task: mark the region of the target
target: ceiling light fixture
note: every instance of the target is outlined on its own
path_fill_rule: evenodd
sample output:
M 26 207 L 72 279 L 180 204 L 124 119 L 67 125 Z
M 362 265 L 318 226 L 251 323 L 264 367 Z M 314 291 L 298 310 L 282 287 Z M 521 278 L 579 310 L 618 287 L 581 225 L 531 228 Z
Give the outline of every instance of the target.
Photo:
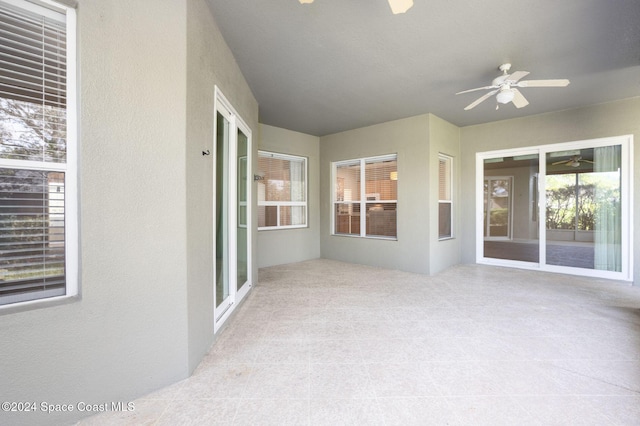
M 298 1 L 302 4 L 309 4 L 313 3 L 314 0 L 300 0 Z
M 388 2 L 393 14 L 405 13 L 406 11 L 412 7 L 414 3 L 413 0 L 388 0 Z
M 497 100 L 499 103 L 506 104 L 510 102 L 514 99 L 515 93 L 510 89 L 502 89 L 497 95 Z

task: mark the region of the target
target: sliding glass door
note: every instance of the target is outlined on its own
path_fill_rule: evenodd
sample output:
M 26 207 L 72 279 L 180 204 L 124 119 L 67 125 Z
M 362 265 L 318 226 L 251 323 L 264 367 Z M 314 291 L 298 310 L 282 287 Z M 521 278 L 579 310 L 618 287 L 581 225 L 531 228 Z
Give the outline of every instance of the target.
M 528 148 L 524 150 L 505 150 L 478 154 L 477 163 L 479 171 L 477 184 L 479 201 L 477 205 L 477 258 L 479 262 L 541 269 L 545 270 L 627 280 L 632 279 L 630 230 L 632 220 L 630 197 L 630 189 L 632 176 L 631 137 L 627 136 Z
M 216 89 L 215 127 L 214 151 L 215 155 L 214 180 L 214 308 L 214 330 L 217 331 L 234 309 L 236 303 L 244 297 L 251 287 L 249 278 L 251 265 L 250 248 L 251 244 L 250 211 L 250 170 L 251 134 L 248 128 L 237 115 L 221 93 Z

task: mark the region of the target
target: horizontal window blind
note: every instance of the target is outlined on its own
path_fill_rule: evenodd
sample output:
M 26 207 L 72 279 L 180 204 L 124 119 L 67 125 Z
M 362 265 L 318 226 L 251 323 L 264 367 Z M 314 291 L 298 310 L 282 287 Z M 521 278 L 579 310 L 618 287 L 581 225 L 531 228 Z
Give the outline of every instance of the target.
M 0 108 L 2 112 L 2 148 L 0 158 L 50 162 L 66 162 L 66 31 L 64 15 L 42 8 L 43 15 L 30 10 L 24 10 L 11 4 L 0 2 L 0 66 L 3 70 L 0 74 Z
M 65 14 L 18 0 L 0 1 L 0 121 L 0 291 L 0 305 L 62 295 L 66 294 L 66 243 L 67 115 L 67 42 Z
M 397 161 L 395 156 L 388 158 L 367 159 L 365 163 L 366 217 L 365 215 L 366 225 L 365 229 L 367 236 L 397 237 L 397 219 L 396 215 L 397 205 Z
M 0 168 L 0 304 L 30 299 L 39 293 L 46 292 L 48 296 L 65 294 L 65 290 L 64 173 L 28 170 Z
M 340 234 L 358 236 L 392 238 L 397 237 L 397 183 L 398 179 L 397 162 L 397 154 L 386 156 L 343 161 L 334 163 L 335 186 L 334 195 L 334 234 Z
M 307 181 L 306 158 L 296 156 L 260 151 L 258 157 L 258 167 L 259 173 L 262 178 L 258 183 L 258 227 L 264 229 L 268 228 L 299 227 L 306 226 L 307 218 Z
M 64 15 L 43 9 L 40 14 L 5 3 L 0 3 L 0 62 L 3 71 L 0 75 L 0 96 L 21 101 L 39 103 L 63 108 L 66 103 L 66 27 Z

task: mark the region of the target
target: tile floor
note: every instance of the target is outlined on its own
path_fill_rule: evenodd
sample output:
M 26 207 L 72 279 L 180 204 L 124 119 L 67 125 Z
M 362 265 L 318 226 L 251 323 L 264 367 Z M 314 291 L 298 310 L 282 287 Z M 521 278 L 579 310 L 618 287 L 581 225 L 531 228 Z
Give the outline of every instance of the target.
M 476 265 L 460 265 L 433 277 L 325 260 L 312 261 L 261 269 L 259 281 L 191 378 L 135 401 L 136 411 L 128 413 L 107 413 L 85 419 L 81 425 L 135 424 L 170 425 L 190 424 L 283 425 L 640 425 L 640 289 L 619 282 Z

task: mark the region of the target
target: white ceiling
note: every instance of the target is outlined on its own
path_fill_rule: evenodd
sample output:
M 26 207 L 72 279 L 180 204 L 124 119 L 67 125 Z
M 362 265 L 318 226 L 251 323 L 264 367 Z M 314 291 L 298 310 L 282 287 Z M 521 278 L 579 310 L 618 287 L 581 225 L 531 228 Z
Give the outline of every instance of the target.
M 640 96 L 640 0 L 415 0 L 415 5 L 404 14 L 392 15 L 386 0 L 317 0 L 312 4 L 301 5 L 297 0 L 208 0 L 218 24 L 259 104 L 261 123 L 319 136 L 429 112 L 459 126 L 464 126 Z M 495 111 L 495 99 L 491 98 L 468 112 L 462 109 L 485 92 L 454 95 L 458 91 L 487 85 L 501 73 L 497 68 L 503 62 L 513 63 L 512 71 L 523 70 L 532 73 L 524 79 L 568 78 L 572 83 L 566 88 L 525 88 L 520 89 L 531 104 L 519 110 L 510 103 Z

